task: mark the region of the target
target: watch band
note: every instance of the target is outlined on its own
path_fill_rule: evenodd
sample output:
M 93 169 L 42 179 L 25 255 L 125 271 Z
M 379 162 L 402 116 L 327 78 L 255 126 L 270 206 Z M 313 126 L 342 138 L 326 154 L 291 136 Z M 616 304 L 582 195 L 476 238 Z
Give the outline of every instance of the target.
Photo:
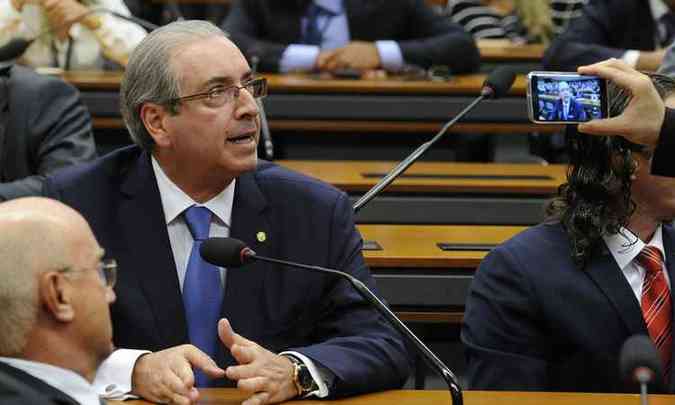
M 284 354 L 291 362 L 294 366 L 293 381 L 299 396 L 302 397 L 318 389 L 317 383 L 314 380 L 306 364 L 296 357 L 288 354 Z

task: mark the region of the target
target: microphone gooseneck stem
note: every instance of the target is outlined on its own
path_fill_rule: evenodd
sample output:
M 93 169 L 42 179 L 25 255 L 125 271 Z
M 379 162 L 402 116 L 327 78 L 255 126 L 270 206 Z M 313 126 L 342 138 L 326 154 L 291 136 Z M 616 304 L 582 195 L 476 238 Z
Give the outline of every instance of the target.
M 449 128 L 470 111 L 488 95 L 483 93 L 478 97 L 451 120 L 445 124 L 437 134 L 430 140 L 419 146 L 412 154 L 402 161 L 390 172 L 384 177 L 372 188 L 367 192 L 354 204 L 353 209 L 356 214 L 357 212 L 391 183 L 414 163 L 432 146 L 444 135 Z
M 641 383 L 640 384 L 640 401 L 641 405 L 647 405 L 649 404 L 647 390 L 647 383 L 643 382 Z
M 349 274 L 341 271 L 315 266 L 291 262 L 257 255 L 253 251 L 248 251 L 245 255 L 247 259 L 274 263 L 279 264 L 293 268 L 300 268 L 335 275 L 347 279 L 360 295 L 368 302 L 372 303 L 381 315 L 382 314 L 388 322 L 414 344 L 418 351 L 422 354 L 429 366 L 439 371 L 442 377 L 447 384 L 452 398 L 452 405 L 463 405 L 463 397 L 462 390 L 455 375 L 389 308 L 362 282 Z

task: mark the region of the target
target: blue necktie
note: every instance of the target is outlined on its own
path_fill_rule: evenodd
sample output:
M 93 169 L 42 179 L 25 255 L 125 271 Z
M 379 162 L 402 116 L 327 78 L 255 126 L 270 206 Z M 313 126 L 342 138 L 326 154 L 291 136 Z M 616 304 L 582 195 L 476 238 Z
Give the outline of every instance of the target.
M 185 220 L 194 240 L 186 271 L 183 289 L 183 300 L 186 313 L 190 342 L 212 358 L 215 356 L 219 342 L 217 335 L 217 323 L 220 316 L 223 294 L 219 268 L 204 261 L 198 251 L 202 243 L 208 237 L 212 213 L 205 207 L 192 206 L 184 212 Z M 199 370 L 195 370 L 195 386 L 204 387 L 208 386 L 209 378 Z
M 303 40 L 304 44 L 320 46 L 322 42 L 323 33 L 321 31 L 318 24 L 319 17 L 324 14 L 323 8 L 311 2 L 308 7 L 306 15 L 307 23 Z

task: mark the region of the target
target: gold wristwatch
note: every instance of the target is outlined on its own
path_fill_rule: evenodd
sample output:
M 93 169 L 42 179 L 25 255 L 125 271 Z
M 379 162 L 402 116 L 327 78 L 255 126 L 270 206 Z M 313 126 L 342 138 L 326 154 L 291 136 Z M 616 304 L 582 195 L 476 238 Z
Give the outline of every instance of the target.
M 299 397 L 303 397 L 309 393 L 316 391 L 319 387 L 312 376 L 306 364 L 296 357 L 288 354 L 284 354 L 291 362 L 294 366 L 293 381 Z

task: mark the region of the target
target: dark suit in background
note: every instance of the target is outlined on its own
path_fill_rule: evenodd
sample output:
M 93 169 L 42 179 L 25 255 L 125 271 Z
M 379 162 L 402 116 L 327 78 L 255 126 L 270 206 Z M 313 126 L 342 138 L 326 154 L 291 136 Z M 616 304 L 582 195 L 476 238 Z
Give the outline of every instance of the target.
M 482 262 L 474 277 L 467 302 L 461 338 L 466 347 L 468 363 L 467 377 L 470 389 L 605 392 L 620 392 L 626 390 L 619 373 L 618 357 L 623 341 L 635 334 L 648 335 L 638 300 L 610 252 L 606 250 L 594 257 L 583 271 L 576 268 L 571 258 L 568 236 L 559 223 L 539 225 L 526 230 L 492 251 Z M 663 243 L 670 280 L 675 280 L 675 230 L 670 226 L 663 225 Z M 668 384 L 668 392 L 675 392 L 675 373 Z
M 337 378 L 330 392 L 338 396 L 398 387 L 403 384 L 410 370 L 410 361 L 401 337 L 345 282 L 329 276 L 294 270 L 271 264 L 257 262 L 240 269 L 227 270 L 222 316 L 228 318 L 236 332 L 274 352 L 291 349 L 303 354 L 334 373 Z M 116 347 L 147 349 L 154 351 L 188 343 L 185 313 L 158 188 L 148 154 L 133 146 L 114 152 L 90 165 L 64 171 L 47 181 L 47 189 L 50 195 L 77 209 L 89 222 L 107 254 L 117 259 L 120 268 L 116 288 L 117 300 L 111 308 Z M 241 239 L 259 254 L 338 269 L 348 272 L 374 289 L 374 283 L 361 254 L 362 241 L 353 223 L 352 209 L 346 195 L 330 186 L 289 171 L 267 162 L 260 162 L 256 171 L 243 174 L 236 179 L 230 236 Z M 215 360 L 222 367 L 236 363 L 221 346 Z M 264 232 L 266 240 L 258 241 L 257 234 Z
M 462 73 L 477 70 L 479 66 L 479 53 L 471 36 L 462 27 L 435 13 L 423 0 L 344 0 L 344 7 L 347 17 L 351 40 L 356 40 L 373 42 L 377 40 L 394 40 L 398 42 L 405 63 L 418 65 L 426 68 L 432 65 L 448 65 L 454 73 Z M 249 60 L 255 55 L 260 58 L 260 70 L 275 72 L 279 70 L 279 62 L 287 45 L 301 42 L 301 20 L 305 13 L 309 1 L 237 0 L 232 7 L 231 12 L 225 20 L 223 27 Z
M 562 99 L 558 99 L 553 108 L 550 112 L 547 118 L 548 121 L 587 121 L 587 114 L 582 104 L 572 97 L 569 102 L 569 109 L 567 113 L 567 119 L 565 119 L 563 109 L 564 111 L 564 105 Z
M 38 74 L 27 68 L 15 65 L 0 78 L 0 201 L 31 195 L 40 195 L 45 177 L 58 169 L 93 159 L 96 155 L 92 132 L 90 115 L 80 100 L 78 90 L 58 78 Z
M 23 371 L 0 361 L 0 404 L 5 405 L 79 405 L 79 403 L 72 398 L 61 391 L 37 378 Z
M 565 32 L 554 40 L 545 53 L 542 65 L 548 70 L 575 71 L 578 66 L 590 64 L 611 58 L 621 58 L 626 50 L 654 51 L 657 47 L 656 38 L 658 38 L 657 30 L 649 4 L 649 0 L 593 0 L 588 3 L 583 10 L 582 16 L 572 21 Z

